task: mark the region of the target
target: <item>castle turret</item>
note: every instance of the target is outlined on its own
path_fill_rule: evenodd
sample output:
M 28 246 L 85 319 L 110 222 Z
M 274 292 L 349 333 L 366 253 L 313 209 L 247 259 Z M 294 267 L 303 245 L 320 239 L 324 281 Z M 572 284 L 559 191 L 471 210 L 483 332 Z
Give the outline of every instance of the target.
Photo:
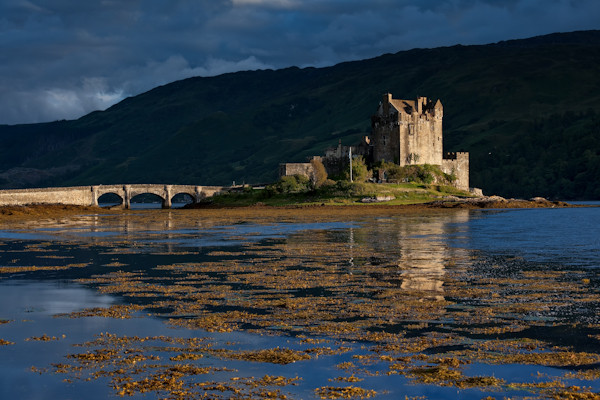
M 418 115 L 419 114 L 421 114 L 426 110 L 427 106 L 427 101 L 428 101 L 427 97 L 417 97 L 416 106 Z
M 382 104 L 382 109 L 383 115 L 387 115 L 390 113 L 389 108 L 392 98 L 392 94 L 388 93 L 387 93 L 383 95 Z
M 443 116 L 443 106 L 440 100 L 438 99 L 434 107 L 434 115 L 439 118 L 442 118 Z

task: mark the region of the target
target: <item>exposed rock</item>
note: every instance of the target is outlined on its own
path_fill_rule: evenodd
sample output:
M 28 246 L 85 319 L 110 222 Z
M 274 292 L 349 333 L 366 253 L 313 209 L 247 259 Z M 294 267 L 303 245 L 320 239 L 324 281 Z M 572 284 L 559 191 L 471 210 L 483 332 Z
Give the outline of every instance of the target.
M 530 201 L 542 203 L 546 203 L 550 202 L 546 199 L 542 197 L 534 197 L 530 199 Z
M 469 191 L 471 195 L 479 197 L 483 197 L 484 195 L 482 189 L 478 188 L 469 188 Z
M 435 208 L 529 208 L 552 207 L 570 207 L 571 205 L 564 202 L 554 201 L 550 201 L 541 197 L 535 197 L 529 200 L 510 198 L 512 199 L 507 199 L 500 196 L 486 196 L 470 198 L 461 198 L 454 196 L 448 196 L 443 198 L 443 200 L 430 203 L 427 204 L 428 207 Z
M 366 197 L 362 199 L 361 200 L 362 203 L 373 203 L 390 201 L 395 199 L 395 197 L 390 195 L 386 196 L 378 195 L 379 196 L 371 197 Z

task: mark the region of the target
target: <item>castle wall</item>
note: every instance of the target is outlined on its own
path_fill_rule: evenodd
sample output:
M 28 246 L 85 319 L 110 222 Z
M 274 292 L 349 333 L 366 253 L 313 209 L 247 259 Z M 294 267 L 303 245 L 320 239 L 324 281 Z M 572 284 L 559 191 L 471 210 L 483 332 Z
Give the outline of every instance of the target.
M 407 118 L 407 124 L 406 135 L 402 138 L 407 144 L 406 152 L 401 159 L 401 165 L 420 164 L 427 164 L 440 165 L 443 153 L 442 148 L 442 132 L 441 119 L 437 119 L 429 112 L 421 114 L 414 113 Z
M 441 166 L 442 171 L 448 174 L 454 174 L 457 178 L 454 185 L 458 188 L 464 190 L 469 190 L 469 153 L 465 152 L 457 152 L 453 153 L 445 153 Z
M 311 178 L 314 172 L 313 168 L 311 163 L 283 163 L 279 165 L 279 178 L 286 176 L 299 175 L 303 175 L 309 178 Z
M 370 140 L 368 137 L 364 137 L 361 143 L 357 146 L 342 146 L 341 140 L 337 147 L 330 147 L 325 150 L 325 155 L 322 157 L 315 156 L 314 159 L 317 159 L 322 162 L 327 172 L 328 176 L 338 176 L 349 169 L 349 153 L 351 152 L 352 156 L 362 156 L 367 163 L 370 156 Z
M 373 145 L 373 158 L 374 162 L 383 161 L 398 163 L 400 162 L 401 154 L 400 146 L 402 133 L 399 122 L 396 115 L 381 115 L 372 117 L 372 128 L 371 141 Z

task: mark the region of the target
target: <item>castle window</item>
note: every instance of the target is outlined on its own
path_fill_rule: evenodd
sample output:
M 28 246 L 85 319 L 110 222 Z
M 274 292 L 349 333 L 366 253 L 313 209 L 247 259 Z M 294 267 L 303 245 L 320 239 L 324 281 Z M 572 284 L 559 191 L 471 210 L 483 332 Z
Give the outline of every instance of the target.
M 387 136 L 383 135 L 383 144 L 385 147 L 386 143 L 386 137 Z
M 408 127 L 408 134 L 410 135 L 414 135 L 414 124 L 409 124 Z

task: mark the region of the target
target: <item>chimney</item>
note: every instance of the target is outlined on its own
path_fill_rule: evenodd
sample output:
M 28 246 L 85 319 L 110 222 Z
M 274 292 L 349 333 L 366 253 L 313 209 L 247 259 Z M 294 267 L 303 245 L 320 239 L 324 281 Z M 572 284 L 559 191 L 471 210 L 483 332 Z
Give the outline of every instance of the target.
M 382 103 L 383 107 L 383 113 L 384 115 L 388 115 L 389 113 L 389 105 L 392 99 L 392 95 L 391 93 L 387 93 L 383 95 L 383 99 Z

